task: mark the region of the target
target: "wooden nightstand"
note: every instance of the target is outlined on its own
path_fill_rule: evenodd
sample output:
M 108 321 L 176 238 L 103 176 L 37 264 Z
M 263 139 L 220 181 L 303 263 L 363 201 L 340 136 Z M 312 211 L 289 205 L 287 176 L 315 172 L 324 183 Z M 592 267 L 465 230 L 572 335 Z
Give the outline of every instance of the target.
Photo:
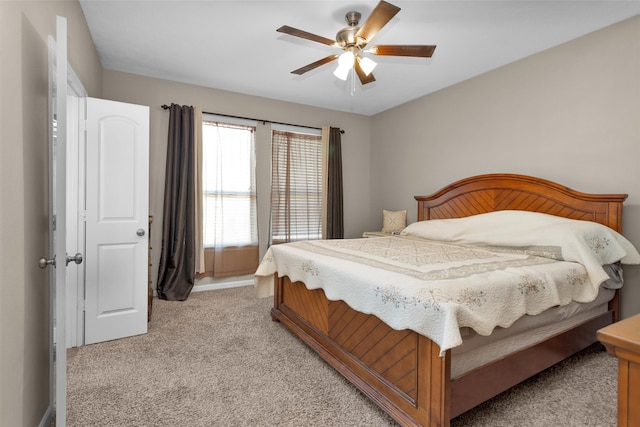
M 363 238 L 382 237 L 386 237 L 391 236 L 391 233 L 375 232 L 364 232 L 362 235 Z
M 597 337 L 605 346 L 608 352 L 619 359 L 618 375 L 618 427 L 640 427 L 640 315 L 636 315 L 613 324 L 601 329 L 597 332 Z
M 362 235 L 363 238 L 382 237 L 397 236 L 401 235 L 399 231 L 391 232 L 384 232 L 378 231 L 380 232 L 364 232 Z

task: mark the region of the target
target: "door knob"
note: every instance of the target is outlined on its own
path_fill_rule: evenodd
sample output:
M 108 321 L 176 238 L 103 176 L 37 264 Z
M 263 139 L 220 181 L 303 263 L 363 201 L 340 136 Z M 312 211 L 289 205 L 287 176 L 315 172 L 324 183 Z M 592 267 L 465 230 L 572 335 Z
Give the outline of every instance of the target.
M 50 259 L 44 258 L 46 257 L 42 257 L 38 260 L 38 264 L 39 268 L 43 269 L 50 265 L 56 266 L 55 257 L 54 255 L 54 258 Z
M 72 257 L 71 256 L 67 256 L 66 259 L 66 265 L 73 261 L 74 262 L 77 264 L 81 264 L 83 260 L 83 257 L 81 253 L 76 253 L 76 255 Z
M 145 230 L 141 228 L 136 231 L 136 234 L 139 236 L 144 236 L 145 234 Z

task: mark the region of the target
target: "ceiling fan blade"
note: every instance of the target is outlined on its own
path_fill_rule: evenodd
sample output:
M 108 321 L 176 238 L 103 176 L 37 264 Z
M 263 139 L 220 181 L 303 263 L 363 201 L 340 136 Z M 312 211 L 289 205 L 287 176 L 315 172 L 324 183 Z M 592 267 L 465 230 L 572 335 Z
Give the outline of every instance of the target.
M 363 37 L 368 43 L 376 35 L 381 28 L 385 25 L 402 9 L 382 0 L 378 4 L 374 9 L 366 21 L 361 27 L 356 34 L 356 37 Z
M 319 60 L 300 68 L 295 70 L 290 73 L 294 74 L 301 75 L 316 68 L 320 66 L 328 63 L 338 58 L 340 56 L 336 54 L 337 55 L 332 55 Z
M 298 37 L 313 41 L 324 44 L 332 46 L 336 44 L 335 40 L 333 40 L 298 29 L 288 26 L 284 25 L 276 30 L 276 31 Z
M 362 85 L 364 85 L 375 81 L 375 78 L 371 72 L 368 77 L 362 69 L 360 64 L 357 60 L 354 64 L 354 68 Z
M 435 51 L 436 45 L 379 45 L 368 49 L 369 53 L 380 56 L 399 56 L 422 57 L 431 57 Z

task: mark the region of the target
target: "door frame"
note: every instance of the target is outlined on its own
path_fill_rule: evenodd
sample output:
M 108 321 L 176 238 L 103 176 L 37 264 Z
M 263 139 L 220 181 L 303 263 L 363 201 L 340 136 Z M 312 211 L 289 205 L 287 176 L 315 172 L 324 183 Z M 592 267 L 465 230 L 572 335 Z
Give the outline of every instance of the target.
M 85 163 L 86 119 L 86 101 L 88 94 L 73 69 L 68 65 L 67 122 L 67 249 L 70 254 L 80 253 L 85 255 L 85 229 L 83 220 L 85 201 Z M 77 347 L 84 345 L 84 292 L 85 272 L 84 263 L 77 265 L 71 262 L 67 268 L 67 285 L 66 348 Z

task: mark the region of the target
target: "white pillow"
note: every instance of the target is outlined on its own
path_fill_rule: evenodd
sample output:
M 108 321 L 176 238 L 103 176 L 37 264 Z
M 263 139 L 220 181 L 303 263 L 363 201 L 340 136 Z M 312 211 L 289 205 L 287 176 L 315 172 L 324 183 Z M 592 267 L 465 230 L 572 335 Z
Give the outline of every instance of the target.
M 592 283 L 596 288 L 610 278 L 603 266 L 619 262 L 623 264 L 640 264 L 640 254 L 628 240 L 612 229 L 596 222 L 569 219 L 546 214 L 524 211 L 513 211 L 505 210 L 455 219 L 429 220 L 411 224 L 402 231 L 401 235 L 414 236 L 437 241 L 454 242 L 459 244 L 474 245 L 540 249 L 545 247 L 560 249 L 560 259 L 583 264 Z M 557 260 L 554 249 L 552 257 Z
M 383 210 L 383 226 L 381 231 L 385 233 L 389 233 L 398 232 L 402 231 L 406 226 L 406 218 L 407 212 L 406 210 L 394 211 Z
M 401 234 L 415 236 L 435 240 L 469 244 L 493 245 L 519 247 L 548 245 L 561 247 L 564 260 L 582 262 L 586 256 L 597 259 L 601 266 L 620 261 L 624 264 L 640 264 L 640 255 L 632 244 L 624 237 L 610 228 L 596 222 L 570 219 L 542 213 L 523 211 L 504 210 L 461 218 L 423 221 L 409 225 Z M 581 257 L 575 253 L 580 251 Z

